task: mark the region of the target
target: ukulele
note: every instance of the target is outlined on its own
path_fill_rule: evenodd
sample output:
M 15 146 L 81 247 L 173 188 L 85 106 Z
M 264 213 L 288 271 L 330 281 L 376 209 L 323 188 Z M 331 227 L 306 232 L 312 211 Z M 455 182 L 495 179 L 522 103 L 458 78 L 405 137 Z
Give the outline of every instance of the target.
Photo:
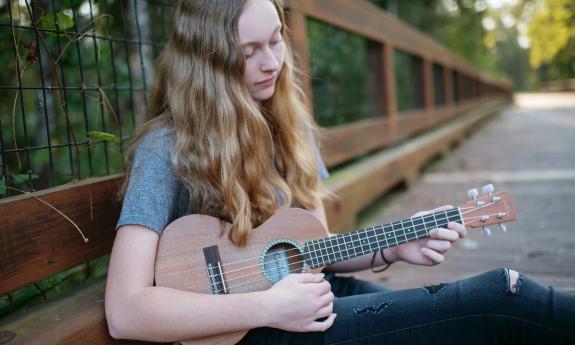
M 457 222 L 468 228 L 478 228 L 497 223 L 505 231 L 504 223 L 517 219 L 510 195 L 506 192 L 492 193 L 493 187 L 488 184 L 487 194 L 479 198 L 476 188 L 467 192 L 473 199 L 459 207 L 394 222 L 330 236 L 320 221 L 307 210 L 296 208 L 282 209 L 251 232 L 246 247 L 235 246 L 227 237 L 231 224 L 207 215 L 190 215 L 179 218 L 167 226 L 160 237 L 155 267 L 155 278 L 157 286 L 164 286 L 198 293 L 215 294 L 243 293 L 267 289 L 290 273 L 319 272 L 327 265 L 412 241 L 428 237 L 431 229 L 447 226 L 448 222 Z M 185 345 L 224 344 L 235 344 L 246 334 L 245 330 L 181 342 Z

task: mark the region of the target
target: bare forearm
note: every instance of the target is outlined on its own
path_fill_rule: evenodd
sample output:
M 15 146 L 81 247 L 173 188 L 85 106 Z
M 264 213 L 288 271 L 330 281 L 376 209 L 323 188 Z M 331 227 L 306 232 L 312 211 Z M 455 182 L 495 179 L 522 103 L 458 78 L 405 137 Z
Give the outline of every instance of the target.
M 363 270 L 367 269 L 371 267 L 371 261 L 373 257 L 373 253 L 360 256 L 350 259 L 336 263 L 330 265 L 325 268 L 328 271 L 344 273 L 354 272 Z M 397 261 L 396 254 L 394 248 L 388 248 L 384 250 L 385 259 L 390 262 Z M 380 266 L 385 264 L 381 258 L 381 257 L 378 253 L 375 260 L 374 266 Z
M 257 292 L 241 294 L 217 295 L 198 294 L 165 287 L 154 286 L 139 289 L 123 302 L 121 307 L 116 306 L 112 317 L 117 338 L 156 341 L 174 341 L 198 338 L 213 335 L 265 326 L 270 317 L 265 306 L 264 292 Z

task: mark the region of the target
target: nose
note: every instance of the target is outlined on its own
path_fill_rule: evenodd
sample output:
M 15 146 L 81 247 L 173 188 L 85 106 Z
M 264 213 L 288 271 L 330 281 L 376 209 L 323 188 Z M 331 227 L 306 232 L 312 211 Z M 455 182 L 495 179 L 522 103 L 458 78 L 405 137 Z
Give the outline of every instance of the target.
M 260 70 L 263 72 L 274 72 L 278 70 L 280 66 L 278 59 L 275 56 L 269 47 L 264 48 L 264 54 L 262 54 L 262 60 L 260 66 Z

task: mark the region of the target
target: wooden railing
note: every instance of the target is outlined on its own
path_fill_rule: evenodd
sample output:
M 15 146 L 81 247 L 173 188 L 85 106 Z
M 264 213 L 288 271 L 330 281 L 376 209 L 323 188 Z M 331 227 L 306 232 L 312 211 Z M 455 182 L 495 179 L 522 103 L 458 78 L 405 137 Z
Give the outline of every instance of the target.
M 426 36 L 365 1 L 333 0 L 288 0 L 289 26 L 300 67 L 308 76 L 310 71 L 306 21 L 309 17 L 358 34 L 369 39 L 369 70 L 375 73 L 374 91 L 379 97 L 380 116 L 327 129 L 322 142 L 322 154 L 328 167 L 339 166 L 358 156 L 373 153 L 374 157 L 332 172 L 332 178 L 326 182 L 340 198 L 326 201 L 328 220 L 335 232 L 354 225 L 356 213 L 399 181 L 413 179 L 424 162 L 438 153 L 447 150 L 453 141 L 462 140 L 464 133 L 483 117 L 496 111 L 510 96 L 509 85 L 479 71 L 464 59 L 452 53 Z M 90 240 L 85 244 L 71 223 L 36 199 L 26 195 L 0 200 L 0 294 L 4 294 L 89 260 L 109 253 L 115 234 L 114 227 L 122 204 L 115 197 L 122 175 L 115 175 L 102 178 L 93 178 L 35 193 L 39 197 L 59 209 L 76 222 Z M 68 296 L 64 301 L 55 301 L 50 303 L 67 303 L 66 314 L 79 317 L 72 323 L 36 322 L 31 326 L 28 318 L 34 317 L 35 311 L 3 321 L 0 331 L 14 332 L 14 338 L 4 343 L 11 344 L 41 339 L 59 334 L 57 342 L 71 343 L 90 333 L 90 343 L 100 344 L 113 342 L 106 332 L 103 304 L 102 283 L 92 291 L 92 298 Z M 419 57 L 423 61 L 420 72 L 424 108 L 400 114 L 397 109 L 394 61 L 395 48 Z M 441 106 L 436 106 L 433 84 L 433 65 L 440 66 L 443 72 L 444 99 Z M 391 144 L 427 132 L 409 147 L 397 147 L 388 152 L 383 150 Z M 307 77 L 302 84 L 308 95 L 312 96 L 311 81 Z M 471 112 L 474 117 L 454 124 L 453 120 Z M 433 132 L 433 128 L 449 128 L 441 132 Z
M 313 18 L 360 35 L 375 43 L 368 46 L 368 55 L 374 57 L 368 60 L 368 69 L 378 76 L 375 87 L 383 105 L 380 117 L 344 125 L 327 130 L 323 155 L 328 166 L 334 166 L 358 155 L 389 144 L 448 120 L 469 102 L 500 96 L 510 97 L 510 84 L 494 78 L 478 70 L 466 60 L 448 50 L 430 38 L 382 11 L 374 5 L 365 1 L 331 0 L 289 0 L 290 26 L 295 50 L 300 59 L 300 65 L 306 76 L 310 76 L 306 18 Z M 394 66 L 394 52 L 397 48 L 422 59 L 421 71 L 415 71 L 422 76 L 422 83 L 415 86 L 422 89 L 424 104 L 423 109 L 412 111 L 406 116 L 399 116 L 397 106 L 396 78 Z M 439 65 L 443 69 L 444 91 L 445 98 L 443 106 L 436 106 L 434 101 L 433 76 L 433 65 Z M 312 95 L 310 78 L 306 78 L 303 83 L 308 95 Z M 456 91 L 463 99 L 456 101 L 455 96 Z

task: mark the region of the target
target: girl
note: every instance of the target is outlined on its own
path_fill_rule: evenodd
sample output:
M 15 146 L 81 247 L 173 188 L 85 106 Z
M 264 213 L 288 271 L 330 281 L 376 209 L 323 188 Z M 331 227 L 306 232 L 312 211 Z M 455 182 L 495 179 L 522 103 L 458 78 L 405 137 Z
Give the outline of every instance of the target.
M 158 62 L 149 111 L 150 119 L 140 131 L 128 156 L 128 172 L 123 190 L 124 201 L 110 262 L 105 299 L 106 316 L 111 336 L 115 338 L 160 341 L 185 340 L 250 329 L 241 342 L 247 344 L 439 343 L 502 342 L 526 342 L 543 339 L 557 343 L 575 340 L 575 299 L 541 286 L 514 271 L 503 268 L 451 284 L 445 284 L 432 288 L 397 291 L 363 281 L 335 276 L 332 272 L 351 272 L 399 260 L 421 265 L 439 265 L 452 243 L 466 235 L 465 227 L 456 223 L 431 231 L 431 237 L 384 250 L 378 257 L 367 255 L 328 266 L 325 273 L 291 274 L 266 291 L 224 295 L 200 294 L 154 285 L 154 265 L 159 236 L 168 223 L 186 214 L 198 213 L 211 215 L 232 223 L 229 239 L 240 247 L 248 242 L 250 230 L 282 208 L 297 206 L 308 209 L 328 228 L 321 199 L 328 194 L 320 181 L 328 175 L 315 143 L 316 126 L 304 107 L 303 94 L 296 84 L 281 0 L 183 0 L 175 11 L 174 30 Z

